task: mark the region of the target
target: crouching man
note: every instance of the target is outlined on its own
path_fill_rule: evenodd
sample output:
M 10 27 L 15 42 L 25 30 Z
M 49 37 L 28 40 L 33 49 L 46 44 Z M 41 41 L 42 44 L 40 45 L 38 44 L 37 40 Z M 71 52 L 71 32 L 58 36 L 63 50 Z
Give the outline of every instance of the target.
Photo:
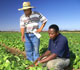
M 64 70 L 64 68 L 68 66 L 70 63 L 70 59 L 69 58 L 70 56 L 68 44 L 68 40 L 65 38 L 67 37 L 65 37 L 60 33 L 59 32 L 59 27 L 58 26 L 53 24 L 53 25 L 50 26 L 48 30 L 49 36 L 50 37 L 48 49 L 44 54 L 37 59 L 38 61 L 35 63 L 36 67 L 39 63 L 43 63 L 42 64 L 47 66 L 49 68 L 47 69 L 52 69 L 53 68 L 55 70 Z

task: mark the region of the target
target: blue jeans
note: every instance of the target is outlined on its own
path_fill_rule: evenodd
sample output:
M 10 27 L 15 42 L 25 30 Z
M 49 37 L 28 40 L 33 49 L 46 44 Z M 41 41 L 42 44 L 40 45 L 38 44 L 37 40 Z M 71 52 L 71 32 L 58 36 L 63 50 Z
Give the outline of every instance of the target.
M 35 61 L 39 56 L 39 51 L 40 39 L 39 39 L 32 33 L 25 33 L 25 48 L 27 59 L 31 61 Z

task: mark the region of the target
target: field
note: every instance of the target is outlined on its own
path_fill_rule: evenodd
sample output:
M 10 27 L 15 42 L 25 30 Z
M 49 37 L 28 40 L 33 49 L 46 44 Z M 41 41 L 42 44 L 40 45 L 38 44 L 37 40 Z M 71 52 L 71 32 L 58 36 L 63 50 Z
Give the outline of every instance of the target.
M 8 52 L 5 48 L 5 46 L 4 48 L 1 44 L 0 47 L 0 70 L 27 70 L 24 68 L 32 64 L 31 62 L 25 59 L 24 58 L 22 55 L 16 56 L 18 55 L 14 55 Z M 79 33 L 75 32 L 68 32 L 70 33 L 66 32 L 62 32 L 63 35 L 67 37 L 70 50 L 70 57 L 71 61 L 70 68 L 74 68 L 72 69 L 76 70 L 80 69 L 80 33 L 78 32 Z M 14 48 L 12 47 L 20 49 L 22 51 L 26 50 L 24 48 L 24 44 L 21 40 L 21 33 L 17 32 L 0 32 L 0 43 L 3 43 L 11 48 Z M 40 49 L 39 47 L 40 56 L 42 54 L 47 50 L 48 46 L 49 37 L 47 32 L 42 33 L 44 32 L 41 33 L 42 36 L 40 40 Z M 29 70 L 47 70 L 46 66 L 44 69 L 41 65 L 41 64 L 37 67 L 35 67 L 32 69 Z

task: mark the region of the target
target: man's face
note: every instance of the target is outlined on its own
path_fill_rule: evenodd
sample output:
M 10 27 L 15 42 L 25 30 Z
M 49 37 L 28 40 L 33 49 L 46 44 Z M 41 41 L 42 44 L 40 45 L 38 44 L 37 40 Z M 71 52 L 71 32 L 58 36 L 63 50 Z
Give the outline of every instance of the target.
M 58 36 L 59 32 L 55 32 L 55 30 L 51 28 L 52 29 L 48 29 L 48 31 L 50 39 L 54 39 Z
M 31 14 L 31 9 L 28 9 L 24 10 L 25 15 L 28 16 Z

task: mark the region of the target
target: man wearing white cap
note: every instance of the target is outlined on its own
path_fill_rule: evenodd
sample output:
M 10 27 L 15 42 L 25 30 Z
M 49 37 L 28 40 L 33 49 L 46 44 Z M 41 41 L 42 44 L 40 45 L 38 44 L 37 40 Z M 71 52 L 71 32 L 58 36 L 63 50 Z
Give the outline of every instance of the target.
M 41 14 L 37 12 L 33 11 L 32 12 L 32 8 L 35 8 L 31 6 L 30 3 L 31 2 L 23 2 L 23 8 L 17 10 L 20 10 L 18 11 L 23 10 L 24 12 L 24 13 L 20 18 L 20 22 L 21 34 L 21 38 L 24 43 L 25 41 L 25 48 L 27 59 L 31 61 L 35 61 L 39 56 L 39 50 L 40 40 L 38 36 L 38 34 L 37 36 L 34 32 L 35 30 L 37 34 L 38 33 L 41 32 L 47 21 L 47 19 Z M 42 22 L 42 24 L 40 28 L 39 27 L 39 22 Z

